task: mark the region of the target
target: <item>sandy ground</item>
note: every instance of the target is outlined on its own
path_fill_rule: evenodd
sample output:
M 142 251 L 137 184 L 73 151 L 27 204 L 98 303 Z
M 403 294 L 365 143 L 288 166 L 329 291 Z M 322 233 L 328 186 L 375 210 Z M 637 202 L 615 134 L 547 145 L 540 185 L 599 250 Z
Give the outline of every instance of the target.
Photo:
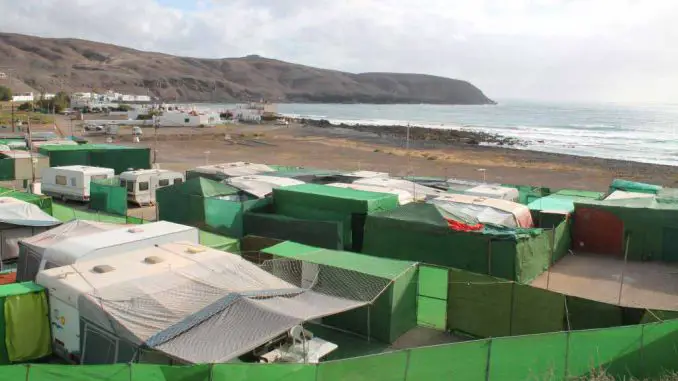
M 547 289 L 565 294 L 622 306 L 666 310 L 675 310 L 678 305 L 678 265 L 672 265 L 656 262 L 629 262 L 625 265 L 623 260 L 606 256 L 587 254 L 573 254 L 565 257 L 556 263 L 550 271 L 542 274 L 532 282 L 532 286 Z M 621 285 L 622 272 L 624 281 Z
M 155 134 L 153 128 L 145 128 L 140 144 L 132 142 L 131 127 L 122 127 L 116 143 L 147 146 L 157 150 L 156 161 L 160 168 L 183 171 L 200 165 L 239 161 L 345 170 L 366 170 L 385 171 L 395 175 L 435 176 L 477 180 L 483 180 L 482 168 L 488 182 L 526 184 L 556 188 L 573 188 L 605 191 L 613 179 L 618 177 L 678 187 L 678 167 L 662 166 L 593 158 L 586 158 L 514 149 L 463 144 L 446 145 L 431 141 L 411 141 L 408 150 L 404 139 L 380 137 L 371 133 L 338 128 L 306 127 L 300 125 L 280 126 L 266 124 L 262 125 L 234 125 L 204 128 L 162 128 Z M 57 131 L 65 135 L 70 133 L 72 123 L 67 117 L 57 116 Z M 88 136 L 82 132 L 81 122 L 75 122 L 73 128 L 75 135 L 84 136 L 92 142 L 105 142 L 105 136 Z M 149 217 L 155 214 L 152 208 L 131 209 L 130 215 Z M 34 131 L 54 131 L 54 126 L 34 126 Z M 89 117 L 101 119 L 100 114 Z

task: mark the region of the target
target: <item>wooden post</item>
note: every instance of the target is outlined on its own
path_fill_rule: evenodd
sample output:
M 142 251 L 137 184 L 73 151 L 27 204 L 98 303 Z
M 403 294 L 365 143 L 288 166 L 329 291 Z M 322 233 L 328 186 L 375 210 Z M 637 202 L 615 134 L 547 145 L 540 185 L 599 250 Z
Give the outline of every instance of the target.
M 622 304 L 621 303 L 623 287 L 624 280 L 626 267 L 627 263 L 629 244 L 631 235 L 628 233 L 626 240 L 624 256 L 624 264 L 622 270 L 620 281 L 619 295 L 618 300 L 618 305 Z

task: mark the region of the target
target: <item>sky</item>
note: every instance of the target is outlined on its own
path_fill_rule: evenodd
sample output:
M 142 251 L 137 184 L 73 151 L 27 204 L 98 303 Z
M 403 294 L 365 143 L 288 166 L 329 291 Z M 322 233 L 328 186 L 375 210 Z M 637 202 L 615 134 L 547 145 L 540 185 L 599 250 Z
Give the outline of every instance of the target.
M 51 37 L 74 37 L 178 55 L 211 58 L 235 57 L 253 54 L 319 67 L 354 72 L 415 72 L 468 80 L 494 99 L 644 102 L 678 102 L 678 0 L 195 0 L 0 0 L 0 31 Z

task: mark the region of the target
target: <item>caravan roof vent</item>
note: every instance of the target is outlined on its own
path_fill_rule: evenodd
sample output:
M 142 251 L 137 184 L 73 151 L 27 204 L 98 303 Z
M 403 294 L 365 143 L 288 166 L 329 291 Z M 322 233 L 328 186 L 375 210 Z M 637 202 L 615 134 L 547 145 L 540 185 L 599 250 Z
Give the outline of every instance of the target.
M 131 233 L 139 233 L 144 231 L 142 230 L 144 229 L 135 227 L 133 228 L 128 229 L 128 232 Z
M 144 259 L 144 263 L 149 264 L 157 264 L 162 262 L 165 260 L 161 257 L 157 256 L 149 256 Z
M 202 252 L 206 251 L 205 250 L 204 248 L 200 247 L 189 246 L 186 250 L 187 253 L 192 254 L 196 254 Z
M 92 268 L 92 271 L 99 274 L 111 272 L 115 270 L 116 269 L 112 266 L 108 265 L 97 265 Z

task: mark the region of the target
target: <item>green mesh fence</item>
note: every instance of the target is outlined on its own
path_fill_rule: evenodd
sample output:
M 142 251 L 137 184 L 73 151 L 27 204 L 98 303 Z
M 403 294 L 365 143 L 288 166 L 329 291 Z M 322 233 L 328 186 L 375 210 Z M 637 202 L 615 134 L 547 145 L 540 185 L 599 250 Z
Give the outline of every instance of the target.
M 116 224 L 141 224 L 145 222 L 142 218 L 140 218 L 129 216 L 123 216 L 94 211 L 74 209 L 60 204 L 54 204 L 52 216 L 63 222 L 67 222 L 76 219 L 106 222 Z
M 248 212 L 244 214 L 244 230 L 247 235 L 253 235 L 270 238 L 297 242 L 322 248 L 338 250 L 344 248 L 343 231 L 343 225 L 338 222 L 332 221 L 313 221 L 289 217 L 275 214 Z
M 91 181 L 90 186 L 90 208 L 96 210 L 123 216 L 127 215 L 127 190 L 123 187 L 121 187 L 119 178 L 117 176 L 113 178 Z
M 449 269 L 423 265 L 419 265 L 419 280 L 417 292 L 417 325 L 435 328 L 441 330 L 446 330 L 447 324 L 448 289 Z
M 512 381 L 535 380 L 561 381 L 589 377 L 602 373 L 618 379 L 633 377 L 641 379 L 657 377 L 678 369 L 678 352 L 675 344 L 678 337 L 678 320 L 672 320 L 638 326 L 489 339 L 418 348 L 313 364 L 264 364 L 234 363 L 209 365 L 175 366 L 143 364 L 125 364 L 81 366 L 51 365 L 12 365 L 0 367 L 0 380 L 50 381 L 54 380 L 131 381 L 229 381 L 261 380 L 326 381 L 361 380 L 368 381 L 417 380 Z

